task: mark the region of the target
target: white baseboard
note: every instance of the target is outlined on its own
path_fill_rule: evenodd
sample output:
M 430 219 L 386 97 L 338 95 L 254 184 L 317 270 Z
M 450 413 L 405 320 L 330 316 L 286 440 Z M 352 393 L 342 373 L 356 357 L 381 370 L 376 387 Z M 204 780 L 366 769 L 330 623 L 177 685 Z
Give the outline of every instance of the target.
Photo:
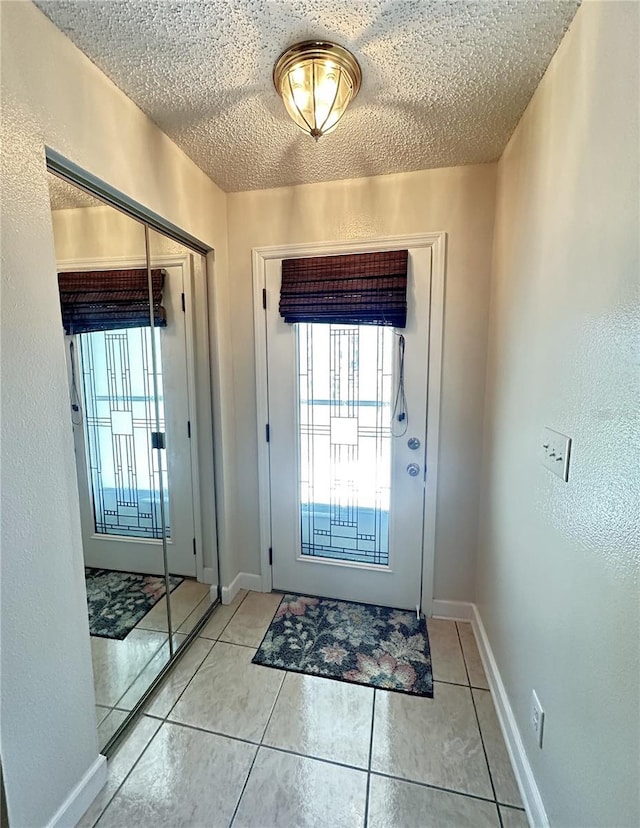
M 549 820 L 527 756 L 519 729 L 501 677 L 477 606 L 473 603 L 473 627 L 480 654 L 491 691 L 498 718 L 525 808 L 530 824 L 536 828 L 549 828 Z
M 49 822 L 47 828 L 74 828 L 107 782 L 107 761 L 105 756 L 100 754 L 78 783 L 72 790 Z
M 241 588 L 242 589 L 260 592 L 264 591 L 262 577 L 259 575 L 248 573 L 240 572 L 234 579 L 228 587 L 222 586 L 222 604 L 230 604 Z
M 473 615 L 474 605 L 468 602 L 443 600 L 434 599 L 432 603 L 432 617 L 454 620 L 465 621 L 473 621 Z
M 217 581 L 218 579 L 217 574 L 217 570 L 212 567 L 204 567 L 203 571 L 203 575 L 202 582 L 213 585 L 217 585 Z

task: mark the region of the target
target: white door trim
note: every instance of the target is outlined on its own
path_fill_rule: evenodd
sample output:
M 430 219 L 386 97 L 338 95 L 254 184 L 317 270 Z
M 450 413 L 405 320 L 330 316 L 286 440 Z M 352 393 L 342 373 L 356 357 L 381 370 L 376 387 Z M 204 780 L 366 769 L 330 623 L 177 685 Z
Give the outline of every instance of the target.
M 269 260 L 293 257 L 351 254 L 421 247 L 431 248 L 431 288 L 427 402 L 427 484 L 425 496 L 423 541 L 422 610 L 428 617 L 432 613 L 436 526 L 440 406 L 444 317 L 446 246 L 446 232 L 397 236 L 349 242 L 328 242 L 254 248 L 252 252 L 255 354 L 256 370 L 259 506 L 262 588 L 266 593 L 272 590 L 272 571 L 269 562 L 269 549 L 271 541 L 271 519 L 269 449 L 266 439 L 266 427 L 269 417 L 266 317 L 263 305 L 263 293 L 266 283 L 266 264 Z M 277 297 L 269 296 L 266 301 L 277 301 Z
M 195 364 L 196 354 L 193 286 L 189 266 L 190 253 L 153 255 L 153 267 L 181 266 L 183 271 L 183 289 L 185 296 L 185 321 L 188 400 L 191 429 L 190 451 L 193 504 L 194 530 L 196 542 L 196 577 L 199 582 L 209 582 L 205 577 L 199 466 L 198 437 L 198 408 L 196 398 L 196 387 Z M 57 272 L 72 271 L 139 268 L 147 266 L 146 257 L 125 256 L 117 257 L 63 259 L 57 260 Z M 212 430 L 211 416 L 203 425 L 204 429 Z M 215 552 L 215 535 L 209 541 Z M 204 288 L 202 297 L 206 298 L 207 292 Z M 215 515 L 215 500 L 212 508 Z M 211 578 L 210 571 L 205 574 Z

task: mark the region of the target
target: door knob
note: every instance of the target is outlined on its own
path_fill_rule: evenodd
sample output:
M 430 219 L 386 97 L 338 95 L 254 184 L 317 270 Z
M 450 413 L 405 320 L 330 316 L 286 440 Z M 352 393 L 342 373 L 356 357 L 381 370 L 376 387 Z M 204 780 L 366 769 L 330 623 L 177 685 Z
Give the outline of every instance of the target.
M 420 441 L 417 437 L 412 437 L 408 439 L 407 444 L 410 450 L 418 450 L 421 444 Z
M 407 467 L 407 472 L 410 476 L 414 477 L 418 476 L 420 472 L 420 466 L 416 463 L 410 463 Z

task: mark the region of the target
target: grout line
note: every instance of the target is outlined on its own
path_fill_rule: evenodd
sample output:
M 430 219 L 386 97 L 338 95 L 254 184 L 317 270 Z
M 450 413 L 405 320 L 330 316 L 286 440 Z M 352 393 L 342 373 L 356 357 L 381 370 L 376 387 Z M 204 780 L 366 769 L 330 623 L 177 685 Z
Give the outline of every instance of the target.
M 475 700 L 473 690 L 470 686 L 469 690 L 475 717 L 485 760 L 498 816 L 500 828 L 504 828 L 497 799 L 497 795 L 492 772 L 485 744 Z M 469 679 L 469 674 L 459 629 L 456 621 L 456 630 L 461 648 L 463 653 L 463 659 L 467 673 Z
M 247 591 L 238 604 L 234 610 L 231 616 L 223 627 L 218 636 L 214 640 L 220 640 L 220 638 L 229 625 L 248 596 L 250 591 Z M 223 605 L 221 602 L 218 610 L 224 607 L 228 607 L 231 605 Z M 215 611 L 211 618 L 211 621 L 215 616 Z M 197 637 L 207 637 L 201 634 Z
M 462 642 L 459 629 L 458 630 L 457 622 L 454 622 L 455 624 L 456 633 L 458 640 L 463 659 L 463 663 L 465 668 L 465 672 L 467 676 L 467 685 L 464 686 L 471 687 L 471 684 L 469 672 Z
M 206 600 L 207 604 L 207 608 L 211 602 L 210 596 L 205 594 L 202 598 L 187 615 L 180 624 L 176 630 L 174 630 L 174 634 L 179 633 L 186 635 L 188 635 L 192 630 L 184 631 L 183 632 L 182 628 L 197 611 Z M 191 630 L 195 626 L 197 622 L 192 625 Z M 199 617 L 201 618 L 203 614 L 202 610 Z
M 168 645 L 168 633 L 164 633 L 167 637 L 165 641 L 161 643 L 159 647 L 153 653 L 129 684 L 126 689 L 117 699 L 112 707 L 117 707 L 118 705 L 123 699 L 142 675 L 142 674 L 150 665 L 153 660 L 158 657 L 163 648 Z
M 372 705 L 371 724 L 368 759 L 365 798 L 364 828 L 367 828 L 369 813 L 369 801 L 370 791 L 371 773 L 372 753 L 374 733 L 376 698 L 376 689 L 374 686 L 373 700 Z
M 122 780 L 100 813 L 100 814 L 93 824 L 92 828 L 96 827 L 124 785 L 159 732 L 162 726 L 160 723 L 138 756 L 133 763 L 131 767 Z
M 187 681 L 184 687 L 170 707 L 167 713 L 163 716 L 158 716 L 163 722 L 167 720 L 169 716 L 188 688 L 204 663 L 211 653 L 216 643 L 212 642 L 207 652 L 199 662 L 193 673 Z M 154 694 L 153 698 L 149 700 L 147 707 L 150 707 L 160 694 L 162 690 L 166 687 L 165 683 L 158 688 L 158 692 Z M 143 714 L 145 714 L 145 710 L 142 710 Z M 204 641 L 209 641 L 208 639 L 204 639 Z
M 277 692 L 264 728 L 262 735 L 260 739 L 260 745 L 264 744 L 264 739 L 269 725 L 275 709 L 276 705 L 281 693 L 287 673 L 283 671 L 283 677 Z
M 308 759 L 333 766 L 356 771 L 363 773 L 367 773 L 367 768 L 327 759 L 319 756 L 302 753 L 289 749 L 262 742 L 258 742 L 238 736 L 232 736 L 227 733 L 215 731 L 178 721 L 168 720 L 166 724 L 176 725 L 184 728 L 191 729 L 234 741 L 238 741 L 243 743 L 293 756 L 297 758 L 301 758 Z
M 478 641 L 473 626 L 470 622 L 456 622 L 459 640 L 465 662 L 465 667 L 467 661 L 466 656 L 465 645 L 463 644 L 462 637 L 458 623 L 470 623 L 470 628 L 469 632 L 472 640 L 472 645 L 471 649 L 475 648 L 480 662 L 481 671 L 484 676 L 485 683 L 483 686 L 474 684 L 473 685 L 468 667 L 467 672 L 470 686 L 491 692 L 479 652 Z
M 492 804 L 497 806 L 499 804 L 496 801 L 489 798 L 455 789 L 440 786 L 413 779 L 409 779 L 380 771 L 372 771 L 372 775 L 403 782 L 413 785 L 435 790 Z
M 260 747 L 257 746 L 256 750 L 241 790 L 236 803 L 231 819 L 229 823 L 229 828 L 232 826 L 234 821 L 242 799 L 244 795 L 245 791 L 259 752 Z
M 196 640 L 202 639 L 205 642 L 211 642 L 208 652 L 202 659 L 187 682 L 185 686 L 171 706 L 165 717 L 155 716 L 153 718 L 159 718 L 163 721 L 167 721 L 169 716 L 188 688 L 204 663 L 213 650 L 219 639 L 210 639 L 199 635 Z M 229 623 L 239 609 L 249 592 L 247 592 L 237 606 L 227 624 Z M 166 685 L 164 683 L 158 690 L 152 699 L 150 699 L 147 707 L 150 707 L 155 699 Z M 146 714 L 143 709 L 143 714 Z
M 218 637 L 217 641 L 221 643 L 250 649 L 254 651 L 254 653 L 257 652 L 258 648 L 251 645 L 246 644 L 242 644 L 232 641 L 226 640 Z M 258 665 L 261 666 L 266 666 L 264 665 Z
M 472 684 L 448 681 L 434 678 L 433 681 L 434 684 L 445 684 L 475 689 L 478 690 L 482 690 L 486 692 L 491 692 L 487 688 L 478 686 Z M 465 671 L 466 669 L 466 663 L 465 665 Z
M 208 729 L 200 726 L 194 725 L 176 720 L 170 720 L 162 720 L 162 723 L 174 726 L 196 731 L 240 742 L 251 745 L 256 747 L 260 747 L 260 743 L 253 740 L 238 736 L 230 736 L 229 734 L 219 731 Z

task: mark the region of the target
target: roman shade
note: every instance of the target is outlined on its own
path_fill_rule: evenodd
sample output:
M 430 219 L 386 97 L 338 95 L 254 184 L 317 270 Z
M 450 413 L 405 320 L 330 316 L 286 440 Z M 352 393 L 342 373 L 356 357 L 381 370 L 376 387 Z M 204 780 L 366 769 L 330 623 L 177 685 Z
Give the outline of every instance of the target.
M 408 250 L 306 258 L 286 259 L 282 261 L 282 279 L 279 310 L 285 321 L 290 323 L 303 322 L 383 325 L 404 328 L 406 324 L 407 302 L 407 276 Z
M 67 335 L 98 331 L 116 330 L 125 328 L 150 326 L 150 310 L 147 269 L 133 269 L 58 273 L 58 280 L 64 330 Z M 166 313 L 162 303 L 162 295 L 165 273 L 162 269 L 152 269 L 154 324 L 158 327 L 166 327 Z

